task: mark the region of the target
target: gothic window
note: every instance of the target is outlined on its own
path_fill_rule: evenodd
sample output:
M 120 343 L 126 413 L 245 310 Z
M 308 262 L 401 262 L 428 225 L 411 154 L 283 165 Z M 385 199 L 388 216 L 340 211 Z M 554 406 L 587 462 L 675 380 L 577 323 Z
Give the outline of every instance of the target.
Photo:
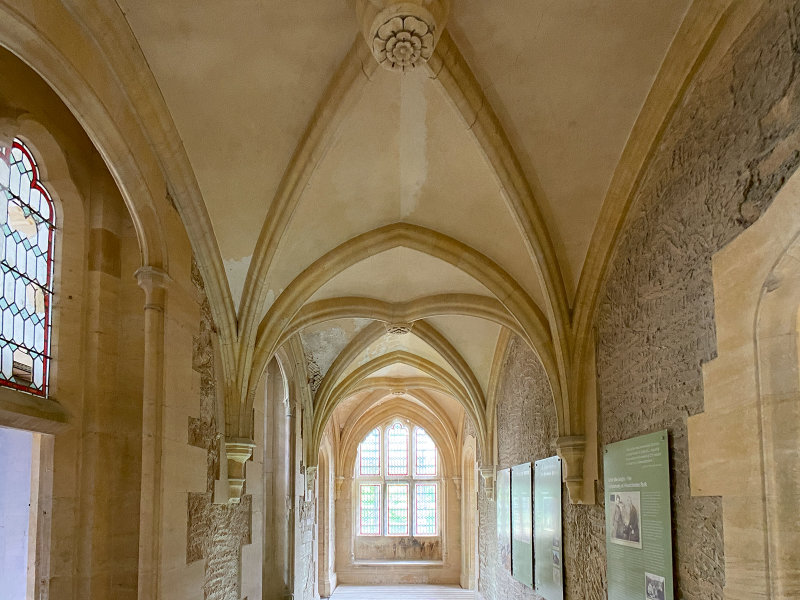
M 0 384 L 46 397 L 48 383 L 50 318 L 52 298 L 53 250 L 55 226 L 55 217 L 53 203 L 48 193 L 41 184 L 38 168 L 29 149 L 19 140 L 15 140 L 10 148 L 0 146 L 0 226 L 3 242 L 0 259 L 0 273 L 2 277 L 2 295 L 0 299 Z
M 359 446 L 355 470 L 358 498 L 356 514 L 359 536 L 439 536 L 439 485 L 438 452 L 434 441 L 422 427 L 413 427 L 412 431 L 401 422 L 395 421 L 384 429 L 377 428 L 368 433 Z

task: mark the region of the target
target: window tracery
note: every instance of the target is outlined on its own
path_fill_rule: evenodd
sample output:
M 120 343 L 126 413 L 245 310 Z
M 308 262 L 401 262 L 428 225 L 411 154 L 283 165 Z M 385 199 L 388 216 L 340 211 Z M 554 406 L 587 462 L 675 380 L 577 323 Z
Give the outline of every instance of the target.
M 357 509 L 358 534 L 364 536 L 439 536 L 439 509 L 438 452 L 434 441 L 422 427 L 414 426 L 412 431 L 397 420 L 383 429 L 376 428 L 369 432 L 359 445 L 356 466 L 357 491 L 358 497 Z
M 39 170 L 31 152 L 22 141 L 15 139 L 11 147 L 0 147 L 0 227 L 3 245 L 0 258 L 0 274 L 2 278 L 2 294 L 0 298 L 0 384 L 41 396 L 47 396 L 52 295 L 53 249 L 55 229 L 55 213 L 53 203 L 46 189 L 41 184 Z

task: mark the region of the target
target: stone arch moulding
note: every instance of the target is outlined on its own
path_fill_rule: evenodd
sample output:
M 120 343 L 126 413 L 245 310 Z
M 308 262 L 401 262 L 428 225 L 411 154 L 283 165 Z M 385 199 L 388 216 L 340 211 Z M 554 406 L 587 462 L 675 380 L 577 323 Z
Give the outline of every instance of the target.
M 401 401 L 390 401 L 375 411 L 365 415 L 349 428 L 343 432 L 341 451 L 341 471 L 336 474 L 343 477 L 351 474 L 355 466 L 356 450 L 363 439 L 373 428 L 386 425 L 395 417 L 406 419 L 413 425 L 421 427 L 429 434 L 436 444 L 442 459 L 442 476 L 447 477 L 454 477 L 457 473 L 457 464 L 455 450 L 455 441 L 453 432 L 443 428 L 436 423 L 430 412 L 411 409 L 408 404 Z
M 725 597 L 761 596 L 782 600 L 800 597 L 800 527 L 796 515 L 797 498 L 800 493 L 800 360 L 798 327 L 800 312 L 800 190 L 800 172 L 796 172 L 780 191 L 764 216 L 713 257 L 713 273 L 718 357 L 703 366 L 705 411 L 689 418 L 689 455 L 692 494 L 722 496 L 726 572 Z
M 164 236 L 158 207 L 153 203 L 152 199 L 165 196 L 165 187 L 158 188 L 158 182 L 149 184 L 124 136 L 106 109 L 102 100 L 87 88 L 83 74 L 74 67 L 53 43 L 44 36 L 40 30 L 12 8 L 0 1 L 0 45 L 14 54 L 39 74 L 58 95 L 80 123 L 105 161 L 117 184 L 130 213 L 139 241 L 143 264 L 167 270 L 167 245 Z
M 50 27 L 50 22 L 33 22 L 11 2 L 0 0 L 0 44 L 37 72 L 62 100 L 81 125 L 104 160 L 122 195 L 135 227 L 144 266 L 168 273 L 168 245 L 164 217 L 170 209 L 169 196 L 173 199 L 198 261 L 218 331 L 225 341 L 221 346 L 223 369 L 227 389 L 234 389 L 236 324 L 233 304 L 221 258 L 211 231 L 210 221 L 190 164 L 163 98 L 125 18 L 118 6 L 95 0 L 65 0 L 66 7 L 58 7 L 57 28 Z M 85 62 L 79 64 L 69 60 L 61 47 L 70 47 L 70 56 L 80 56 Z M 116 108 L 113 115 L 106 109 L 108 105 Z
M 547 371 L 554 389 L 560 389 L 559 371 L 553 353 L 550 332 L 545 318 L 535 303 L 513 279 L 495 263 L 468 246 L 436 231 L 419 226 L 403 223 L 397 223 L 362 234 L 344 243 L 313 263 L 288 286 L 268 311 L 261 323 L 249 382 L 244 382 L 242 410 L 233 409 L 238 421 L 232 425 L 246 435 L 250 426 L 247 418 L 252 402 L 251 392 L 268 359 L 275 351 L 284 330 L 308 299 L 321 287 L 334 276 L 371 255 L 401 246 L 423 252 L 457 267 L 487 287 L 506 308 L 533 342 L 533 349 L 540 357 Z M 564 415 L 563 406 L 557 403 L 557 414 Z
M 404 364 L 415 368 L 425 373 L 445 387 L 448 393 L 461 403 L 465 411 L 475 425 L 482 444 L 486 443 L 484 407 L 471 399 L 467 390 L 459 380 L 441 367 L 421 357 L 402 351 L 394 351 L 378 357 L 360 367 L 345 377 L 324 396 L 317 398 L 317 404 L 314 416 L 309 459 L 313 458 L 315 449 L 318 450 L 326 426 L 336 406 L 346 397 L 352 395 L 358 384 L 380 369 L 395 364 Z

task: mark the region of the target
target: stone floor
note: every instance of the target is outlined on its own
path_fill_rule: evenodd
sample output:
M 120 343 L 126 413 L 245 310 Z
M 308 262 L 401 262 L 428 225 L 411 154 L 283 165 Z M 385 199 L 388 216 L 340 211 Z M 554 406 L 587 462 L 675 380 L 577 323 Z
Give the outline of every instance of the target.
M 460 600 L 474 600 L 476 592 L 453 586 L 423 585 L 374 586 L 358 586 L 342 585 L 337 587 L 330 600 Z

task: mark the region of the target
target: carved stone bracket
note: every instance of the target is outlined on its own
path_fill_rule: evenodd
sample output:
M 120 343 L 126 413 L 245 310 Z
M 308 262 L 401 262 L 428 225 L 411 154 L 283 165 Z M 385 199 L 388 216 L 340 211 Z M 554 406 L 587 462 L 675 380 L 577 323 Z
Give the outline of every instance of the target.
M 459 477 L 454 477 L 452 478 L 455 489 L 456 495 L 456 496 L 459 501 L 461 500 L 462 483 L 462 479 Z
M 496 470 L 496 466 L 492 465 L 491 466 L 479 467 L 479 471 L 484 484 L 484 490 L 488 499 L 494 500 Z
M 242 493 L 245 481 L 245 464 L 252 456 L 255 445 L 251 440 L 234 439 L 226 441 L 225 447 L 226 451 L 228 471 L 229 496 L 228 501 L 231 504 L 240 504 Z
M 562 458 L 564 467 L 564 480 L 566 484 L 571 503 L 576 504 L 583 504 L 584 480 L 584 463 L 586 444 L 585 436 L 566 436 L 558 438 L 557 443 L 557 453 Z

